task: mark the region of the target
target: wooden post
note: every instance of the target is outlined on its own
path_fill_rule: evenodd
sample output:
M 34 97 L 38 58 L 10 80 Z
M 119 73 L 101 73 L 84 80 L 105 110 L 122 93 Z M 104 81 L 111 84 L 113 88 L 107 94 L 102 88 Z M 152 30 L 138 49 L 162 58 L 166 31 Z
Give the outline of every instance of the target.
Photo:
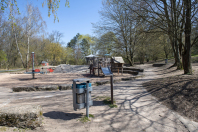
M 99 76 L 99 58 L 98 60 L 98 78 Z
M 111 104 L 113 104 L 113 75 L 110 76 L 111 89 Z
M 123 74 L 123 63 L 122 65 L 122 76 Z
M 111 57 L 111 70 L 113 73 L 113 59 Z
M 90 76 L 91 74 L 91 64 L 90 66 Z

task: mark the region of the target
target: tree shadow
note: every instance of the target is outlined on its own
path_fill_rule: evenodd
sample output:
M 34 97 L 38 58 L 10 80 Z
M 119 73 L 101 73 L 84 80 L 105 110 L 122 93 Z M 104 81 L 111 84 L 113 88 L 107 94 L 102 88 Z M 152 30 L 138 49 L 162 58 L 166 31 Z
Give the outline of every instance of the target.
M 104 101 L 93 101 L 93 106 L 103 106 L 106 105 L 102 102 Z
M 38 79 L 36 78 L 19 78 L 19 81 L 28 81 Z
M 53 119 L 57 119 L 68 120 L 76 119 L 82 117 L 82 114 L 72 113 L 66 113 L 59 111 L 49 111 L 51 112 L 44 113 L 43 116 L 46 117 Z

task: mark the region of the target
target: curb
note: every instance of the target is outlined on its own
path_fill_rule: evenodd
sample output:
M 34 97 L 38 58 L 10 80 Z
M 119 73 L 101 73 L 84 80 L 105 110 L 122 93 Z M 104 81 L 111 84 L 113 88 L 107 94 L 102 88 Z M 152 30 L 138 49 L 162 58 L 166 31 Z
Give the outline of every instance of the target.
M 191 132 L 198 132 L 198 123 L 190 120 L 188 119 L 186 119 L 177 113 L 171 110 L 171 112 L 172 112 L 174 116 L 176 116 L 185 127 Z
M 71 90 L 72 88 L 72 84 L 61 84 L 57 85 L 50 85 L 34 86 L 23 86 L 13 87 L 12 90 L 14 92 L 20 92 L 25 91 L 29 92 L 34 91 L 50 91 L 61 90 L 59 91 L 64 90 Z M 144 75 L 139 75 L 137 76 L 133 76 L 125 78 L 117 79 L 114 80 L 114 84 L 115 83 L 122 81 L 130 81 L 134 80 L 138 78 L 144 77 Z M 110 80 L 106 81 L 107 80 L 104 80 L 100 81 L 92 82 L 92 85 L 95 86 L 103 85 L 111 83 L 110 82 Z

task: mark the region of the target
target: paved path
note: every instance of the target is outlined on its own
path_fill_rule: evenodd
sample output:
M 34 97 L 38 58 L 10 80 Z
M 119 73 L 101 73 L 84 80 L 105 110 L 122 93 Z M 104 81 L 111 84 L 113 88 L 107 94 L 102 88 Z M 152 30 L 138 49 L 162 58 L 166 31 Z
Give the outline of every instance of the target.
M 24 103 L 26 100 L 25 104 L 30 103 L 34 103 L 41 104 L 44 110 L 44 123 L 42 131 L 53 132 L 57 132 L 74 131 L 82 132 L 86 131 L 93 132 L 114 131 L 139 132 L 178 132 L 190 132 L 188 131 L 196 132 L 198 127 L 197 123 L 189 121 L 189 120 L 182 117 L 168 109 L 167 107 L 161 104 L 142 87 L 142 83 L 148 81 L 161 77 L 160 75 L 156 75 L 158 68 L 149 67 L 145 69 L 145 77 L 137 79 L 133 81 L 125 81 L 119 82 L 114 84 L 114 97 L 117 103 L 118 107 L 112 109 L 105 105 L 102 105 L 100 102 L 94 101 L 95 105 L 90 108 L 90 114 L 92 114 L 96 117 L 87 123 L 82 123 L 77 120 L 81 117 L 81 113 L 85 113 L 85 109 L 74 111 L 72 107 L 72 91 L 66 91 L 37 92 L 9 93 L 12 91 L 7 91 L 0 88 L 3 92 L 0 93 L 0 102 L 2 107 L 12 102 L 17 103 Z M 94 86 L 93 88 L 92 97 L 101 96 L 110 96 L 110 85 Z M 36 131 L 40 131 L 42 130 L 34 130 Z

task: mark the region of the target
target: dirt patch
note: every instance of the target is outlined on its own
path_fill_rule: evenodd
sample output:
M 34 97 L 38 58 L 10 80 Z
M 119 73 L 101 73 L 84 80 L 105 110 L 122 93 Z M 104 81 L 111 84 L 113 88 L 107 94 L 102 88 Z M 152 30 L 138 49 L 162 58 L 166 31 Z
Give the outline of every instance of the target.
M 173 68 L 165 69 L 161 71 L 161 74 L 170 74 L 175 76 L 173 76 L 164 78 L 160 78 L 149 82 L 144 83 L 143 85 L 147 90 L 149 92 L 154 96 L 158 98 L 158 100 L 169 108 L 181 114 L 182 115 L 187 117 L 197 122 L 198 122 L 198 82 L 198 76 L 197 65 L 194 64 L 193 69 L 194 75 L 175 75 L 173 74 L 179 72 Z
M 18 86 L 35 86 L 52 85 L 71 84 L 73 83 L 73 79 L 82 78 L 87 78 L 91 79 L 91 82 L 104 81 L 109 81 L 110 79 L 109 77 L 99 76 L 91 76 L 87 73 L 51 73 L 47 74 L 37 74 L 34 76 L 38 79 L 32 79 L 32 75 L 30 74 L 5 74 L 1 75 L 0 73 L 0 87 L 9 88 L 15 87 Z M 114 74 L 114 80 L 118 80 L 122 78 L 126 78 L 134 76 L 132 75 L 127 73 L 123 73 L 123 75 L 115 73 Z

